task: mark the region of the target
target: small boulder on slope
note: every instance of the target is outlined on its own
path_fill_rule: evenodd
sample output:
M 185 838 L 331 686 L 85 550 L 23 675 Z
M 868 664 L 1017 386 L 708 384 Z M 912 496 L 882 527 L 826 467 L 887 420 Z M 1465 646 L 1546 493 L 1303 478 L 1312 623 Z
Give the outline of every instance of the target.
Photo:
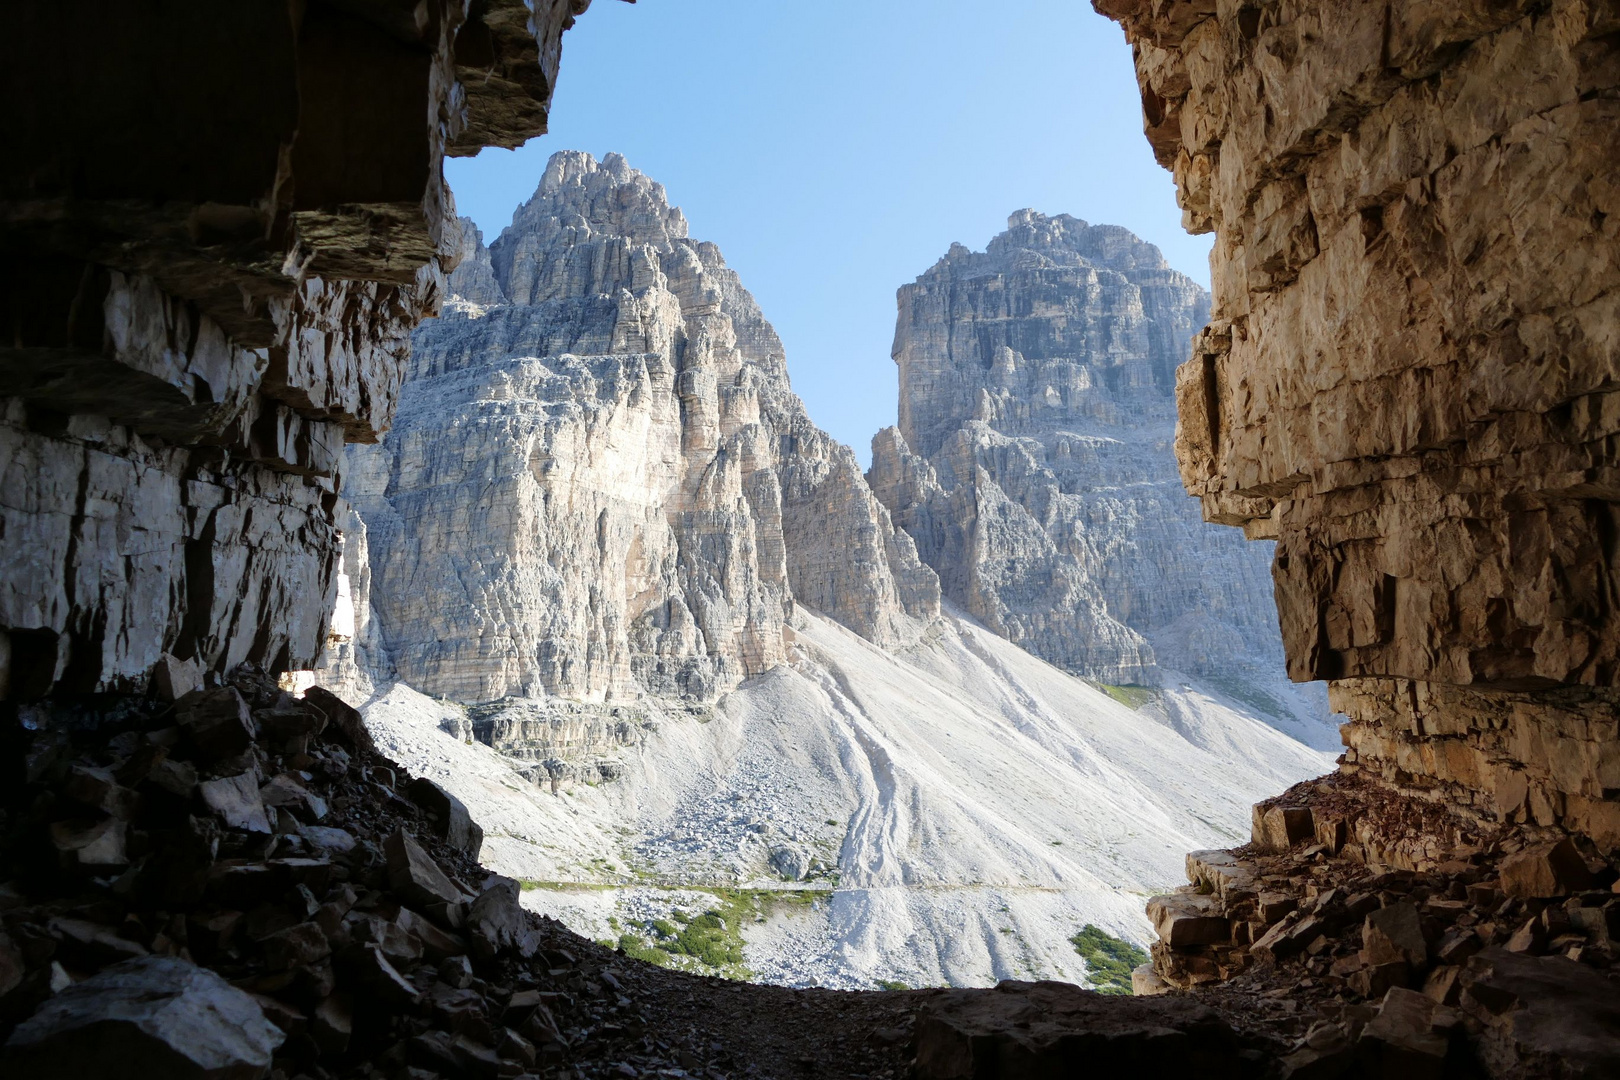
M 453 846 L 465 852 L 475 861 L 479 858 L 483 841 L 483 830 L 472 818 L 464 803 L 437 783 L 425 778 L 417 778 L 408 785 L 406 793 L 410 800 L 425 811 L 435 833 Z
M 484 889 L 471 905 L 467 923 L 475 954 L 487 959 L 512 949 L 525 958 L 532 957 L 539 947 L 520 903 L 520 885 L 510 878 L 494 876 L 487 881 Z

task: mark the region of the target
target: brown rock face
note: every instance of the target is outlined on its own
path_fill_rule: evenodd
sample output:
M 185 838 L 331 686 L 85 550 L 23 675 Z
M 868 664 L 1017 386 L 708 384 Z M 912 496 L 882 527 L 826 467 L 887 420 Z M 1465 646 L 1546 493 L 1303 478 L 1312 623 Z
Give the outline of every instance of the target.
M 1620 174 L 1613 154 L 1620 137 L 1620 11 L 1602 2 L 1440 4 L 1359 0 L 1238 4 L 1097 0 L 1094 7 L 1121 22 L 1134 48 L 1149 141 L 1176 179 L 1187 228 L 1215 234 L 1212 320 L 1178 374 L 1178 456 L 1187 490 L 1203 499 L 1206 517 L 1278 541 L 1274 579 L 1291 676 L 1342 681 L 1335 702 L 1352 716 L 1350 762 L 1412 789 L 1432 789 L 1489 817 L 1567 825 L 1612 850 L 1620 842 L 1615 753 L 1620 651 L 1615 579 L 1620 567 L 1620 393 Z
M 98 8 L 92 18 L 50 3 L 21 6 L 0 49 L 10 100 L 6 162 L 0 176 L 0 560 L 0 700 L 141 685 L 159 662 L 218 672 L 249 658 L 273 669 L 309 665 L 324 645 L 336 582 L 338 465 L 344 442 L 375 442 L 387 427 L 402 380 L 411 327 L 436 309 L 460 242 L 441 159 L 492 144 L 513 146 L 544 130 L 562 34 L 589 0 L 312 3 L 240 3 L 221 10 Z

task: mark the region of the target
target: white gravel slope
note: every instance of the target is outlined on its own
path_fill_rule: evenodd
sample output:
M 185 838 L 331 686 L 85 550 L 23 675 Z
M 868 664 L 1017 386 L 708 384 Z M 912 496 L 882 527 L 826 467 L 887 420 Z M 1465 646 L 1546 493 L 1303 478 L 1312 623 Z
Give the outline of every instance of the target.
M 708 723 L 673 713 L 630 758 L 622 781 L 550 795 L 517 778 L 487 746 L 464 744 L 438 730 L 438 718 L 454 708 L 397 685 L 367 705 L 366 718 L 386 753 L 457 792 L 486 830 L 485 863 L 502 873 L 540 880 L 623 884 L 609 892 L 530 891 L 524 900 L 594 937 L 611 936 L 607 916 L 645 917 L 644 909 L 691 905 L 690 893 L 659 905 L 653 893 L 678 887 L 785 888 L 766 862 L 771 846 L 786 844 L 836 867 L 833 902 L 782 908 L 764 922 L 744 926 L 746 964 L 763 981 L 855 987 L 893 979 L 913 985 L 987 985 L 1001 978 L 1042 976 L 1083 982 L 1084 966 L 1067 939 L 1088 922 L 1143 944 L 1150 938 L 1142 904 L 1150 893 L 1184 881 L 1184 853 L 1246 840 L 1250 804 L 1299 780 L 1329 770 L 1332 760 L 1187 681 L 1138 712 L 960 617 L 938 619 L 903 655 L 882 651 L 832 621 L 801 611 L 794 624 L 791 660 L 722 700 Z M 830 889 L 831 875 L 805 884 Z

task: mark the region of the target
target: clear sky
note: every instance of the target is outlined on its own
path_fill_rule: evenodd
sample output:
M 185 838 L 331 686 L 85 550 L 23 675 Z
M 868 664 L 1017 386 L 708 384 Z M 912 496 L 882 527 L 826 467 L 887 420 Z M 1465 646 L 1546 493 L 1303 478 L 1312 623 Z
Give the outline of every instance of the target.
M 1162 248 L 1171 264 L 1208 286 L 1209 238 L 1183 234 L 1169 174 L 1156 165 L 1145 140 L 1130 53 L 1119 27 L 1095 14 L 1084 0 L 870 0 L 837 4 L 805 0 L 597 0 L 566 37 L 550 132 L 516 151 L 493 149 L 445 165 L 461 213 L 474 218 L 490 242 L 533 191 L 549 155 L 556 150 L 616 151 L 663 185 L 688 218 L 692 237 L 716 243 L 784 340 L 792 382 L 817 423 L 868 461 L 871 435 L 896 421 L 896 371 L 891 359 L 896 289 L 926 270 L 957 240 L 978 250 L 1022 207 L 1124 226 Z

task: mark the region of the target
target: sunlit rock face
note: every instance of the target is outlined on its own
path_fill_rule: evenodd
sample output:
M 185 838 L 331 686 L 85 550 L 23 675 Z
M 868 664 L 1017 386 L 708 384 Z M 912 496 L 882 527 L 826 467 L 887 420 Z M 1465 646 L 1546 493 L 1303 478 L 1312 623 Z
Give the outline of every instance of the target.
M 1187 228 L 1214 234 L 1212 320 L 1178 374 L 1181 475 L 1210 518 L 1277 541 L 1276 591 L 1291 676 L 1336 681 L 1335 701 L 1353 717 L 1346 765 L 1487 817 L 1568 826 L 1609 850 L 1620 847 L 1620 761 L 1614 717 L 1620 710 L 1620 619 L 1615 583 L 1620 571 L 1620 344 L 1620 197 L 1614 149 L 1620 142 L 1620 21 L 1610 3 L 1279 3 L 1260 6 L 1097 0 L 1093 6 L 1121 22 L 1134 49 L 1148 137 L 1161 164 L 1173 171 Z
M 1206 524 L 1181 488 L 1172 451 L 1175 422 L 1174 373 L 1209 312 L 1209 295 L 1191 279 L 1169 268 L 1158 250 L 1121 228 L 1023 210 L 979 253 L 959 245 L 900 293 L 894 356 L 900 371 L 900 423 L 874 439 L 871 485 L 940 576 L 944 593 L 1008 639 L 1070 671 L 1112 682 L 1156 683 L 1168 667 L 1230 682 L 1274 681 L 1282 659 L 1267 568 L 1270 552 Z
M 392 431 L 381 446 L 350 452 L 346 491 L 365 521 L 370 552 L 370 602 L 386 656 L 401 681 L 465 702 L 545 694 L 598 701 L 657 696 L 710 700 L 785 658 L 785 623 L 796 601 L 832 616 L 876 643 L 904 640 L 911 618 L 938 612 L 938 582 L 865 485 L 852 453 L 816 428 L 789 387 L 781 342 L 713 244 L 690 240 L 682 213 L 668 204 L 663 188 L 610 154 L 602 161 L 568 151 L 553 156 L 535 194 L 487 251 L 470 228 L 442 319 L 423 327 L 413 340 L 412 369 Z

